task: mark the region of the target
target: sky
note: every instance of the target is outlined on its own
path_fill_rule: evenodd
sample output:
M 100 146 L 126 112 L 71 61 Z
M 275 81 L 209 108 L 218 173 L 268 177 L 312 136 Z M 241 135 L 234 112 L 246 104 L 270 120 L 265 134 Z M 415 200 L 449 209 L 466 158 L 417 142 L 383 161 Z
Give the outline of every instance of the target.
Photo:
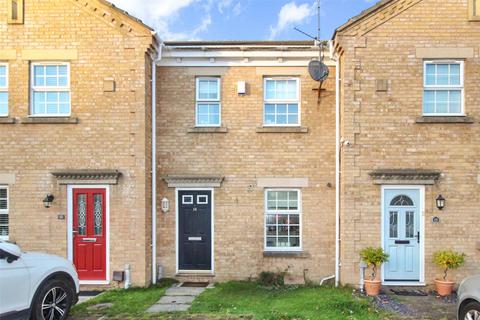
M 309 38 L 292 29 L 296 27 L 314 36 L 317 34 L 317 0 L 312 0 L 110 0 L 114 4 L 140 19 L 156 30 L 161 38 L 166 41 L 177 40 L 305 40 Z M 321 38 L 326 40 L 331 38 L 336 27 L 340 26 L 350 18 L 358 14 L 363 10 L 375 4 L 376 0 L 321 0 Z

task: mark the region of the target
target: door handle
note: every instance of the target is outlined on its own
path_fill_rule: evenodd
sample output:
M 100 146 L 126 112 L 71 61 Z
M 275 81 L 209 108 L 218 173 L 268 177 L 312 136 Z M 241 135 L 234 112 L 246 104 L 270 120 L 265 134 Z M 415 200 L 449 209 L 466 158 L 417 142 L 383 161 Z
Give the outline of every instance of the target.
M 415 236 L 417 239 L 417 243 L 420 243 L 420 232 L 417 232 L 417 235 Z

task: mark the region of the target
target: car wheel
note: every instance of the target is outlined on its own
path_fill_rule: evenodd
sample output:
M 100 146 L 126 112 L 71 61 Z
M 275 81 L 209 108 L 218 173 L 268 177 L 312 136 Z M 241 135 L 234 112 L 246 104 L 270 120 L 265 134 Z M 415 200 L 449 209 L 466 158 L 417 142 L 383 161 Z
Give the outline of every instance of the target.
M 459 319 L 462 320 L 480 320 L 480 303 L 476 302 L 477 301 L 473 301 L 468 303 L 461 307 L 459 314 Z
M 33 320 L 62 320 L 66 319 L 72 305 L 74 294 L 68 284 L 60 280 L 53 279 L 46 282 L 39 291 L 35 298 L 33 305 Z

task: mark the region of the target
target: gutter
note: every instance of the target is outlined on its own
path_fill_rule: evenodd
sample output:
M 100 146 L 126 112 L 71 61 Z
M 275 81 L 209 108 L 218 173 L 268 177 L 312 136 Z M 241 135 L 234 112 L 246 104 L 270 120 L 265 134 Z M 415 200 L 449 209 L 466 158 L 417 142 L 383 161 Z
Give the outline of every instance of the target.
M 151 95 L 152 100 L 151 104 L 152 122 L 151 124 L 152 128 L 152 153 L 151 157 L 152 165 L 152 173 L 151 190 L 152 194 L 151 201 L 151 215 L 152 231 L 151 235 L 152 263 L 152 283 L 154 286 L 157 282 L 157 209 L 157 160 L 156 150 L 157 140 L 156 109 L 157 105 L 156 101 L 157 85 L 156 76 L 157 64 L 162 58 L 162 50 L 163 44 L 157 33 L 152 32 L 153 37 L 158 41 L 157 55 L 153 57 L 152 66 L 152 91 Z

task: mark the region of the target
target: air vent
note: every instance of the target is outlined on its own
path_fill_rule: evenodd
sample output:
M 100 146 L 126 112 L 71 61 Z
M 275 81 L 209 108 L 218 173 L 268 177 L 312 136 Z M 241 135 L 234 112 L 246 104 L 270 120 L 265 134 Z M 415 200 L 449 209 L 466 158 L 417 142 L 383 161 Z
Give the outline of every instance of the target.
M 7 1 L 8 11 L 8 19 L 7 19 L 9 24 L 23 24 L 24 22 L 24 0 L 9 0 Z

